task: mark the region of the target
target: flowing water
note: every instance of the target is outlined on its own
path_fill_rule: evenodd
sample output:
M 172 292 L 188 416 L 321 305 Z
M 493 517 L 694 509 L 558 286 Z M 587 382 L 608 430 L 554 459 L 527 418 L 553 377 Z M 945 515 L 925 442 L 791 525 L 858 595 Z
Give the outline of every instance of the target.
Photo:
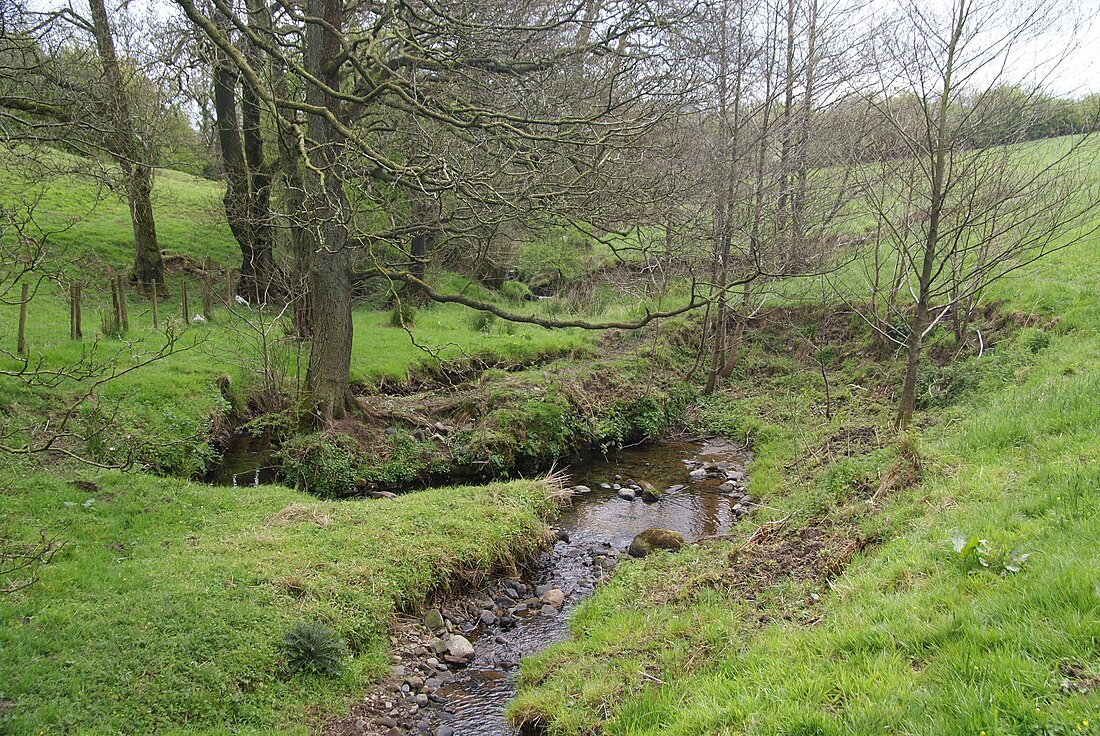
M 571 466 L 568 471 L 572 483 L 582 487 L 557 522 L 559 541 L 541 558 L 531 574 L 521 580 L 503 580 L 446 608 L 447 619 L 474 645 L 475 655 L 467 667 L 440 664 L 425 647 L 430 643 L 421 637 L 402 646 L 395 685 L 359 715 L 359 728 L 334 729 L 333 733 L 431 734 L 443 736 L 507 736 L 516 732 L 503 719 L 503 710 L 515 693 L 519 660 L 567 638 L 569 612 L 627 557 L 625 550 L 636 534 L 652 527 L 680 532 L 688 542 L 728 532 L 751 505 L 743 492 L 743 467 L 749 456 L 742 448 L 719 442 L 649 444 Z M 663 492 L 659 501 L 624 500 L 615 486 L 622 486 L 650 484 Z M 559 588 L 565 596 L 560 612 L 543 604 L 539 597 L 547 588 Z M 420 706 L 410 705 L 419 693 Z
M 515 693 L 519 660 L 567 638 L 569 611 L 612 573 L 636 534 L 655 527 L 678 532 L 689 542 L 726 533 L 752 506 L 744 492 L 744 466 L 749 456 L 743 448 L 713 439 L 693 442 L 652 443 L 573 464 L 567 471 L 575 493 L 555 524 L 559 538 L 522 580 L 502 580 L 445 607 L 448 628 L 466 637 L 475 649 L 469 664 L 441 662 L 427 647 L 442 640 L 420 627 L 411 627 L 398 649 L 392 686 L 372 694 L 348 718 L 326 726 L 324 734 L 432 734 L 436 736 L 509 736 L 515 732 L 503 719 L 503 710 Z M 277 475 L 269 443 L 241 435 L 231 438 L 221 463 L 208 475 L 208 482 L 239 487 L 275 481 Z M 631 487 L 652 487 L 659 492 L 659 501 L 627 500 L 619 495 Z M 563 593 L 560 608 L 545 604 L 541 597 L 552 587 Z

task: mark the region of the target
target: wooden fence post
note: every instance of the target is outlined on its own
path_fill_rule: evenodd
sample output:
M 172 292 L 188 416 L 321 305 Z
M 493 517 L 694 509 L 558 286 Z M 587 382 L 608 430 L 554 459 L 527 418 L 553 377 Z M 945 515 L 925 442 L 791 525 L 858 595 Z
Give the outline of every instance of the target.
M 21 299 L 17 341 L 17 352 L 22 355 L 26 355 L 25 330 L 27 315 L 27 306 L 29 299 L 29 285 L 24 281 L 21 291 Z
M 181 297 L 180 303 L 181 315 L 186 325 L 190 322 L 187 286 L 186 281 L 181 281 L 180 289 Z
M 110 287 L 112 303 L 112 313 L 113 319 L 112 324 L 112 328 L 117 332 L 121 330 L 121 319 L 116 280 L 113 277 L 110 282 Z
M 236 306 L 235 299 L 236 294 L 235 289 L 233 274 L 231 269 L 229 269 L 226 274 L 227 286 L 227 306 L 231 309 Z
M 120 317 L 120 321 L 123 332 L 128 331 L 129 327 L 128 320 L 128 312 L 126 299 L 125 278 L 120 274 L 117 278 L 118 284 L 119 299 Z
M 75 339 L 82 340 L 82 283 L 78 281 L 74 283 L 75 291 L 75 313 L 74 315 Z
M 154 329 L 159 329 L 158 308 L 158 288 L 156 280 L 152 281 L 152 290 L 151 294 L 152 298 L 152 316 Z
M 70 339 L 77 340 L 76 314 L 77 306 L 77 301 L 76 282 L 70 282 Z
M 208 322 L 212 320 L 212 288 L 210 276 L 210 261 L 208 256 L 204 261 L 204 270 L 202 282 L 202 300 L 203 316 Z

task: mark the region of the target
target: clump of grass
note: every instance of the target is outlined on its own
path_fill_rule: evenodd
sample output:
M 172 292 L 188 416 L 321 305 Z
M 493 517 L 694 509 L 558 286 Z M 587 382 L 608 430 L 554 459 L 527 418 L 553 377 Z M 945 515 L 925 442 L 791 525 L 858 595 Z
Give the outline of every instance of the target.
M 289 670 L 292 675 L 301 674 L 313 674 L 334 677 L 342 672 L 347 651 L 346 643 L 332 628 L 322 622 L 312 621 L 299 621 L 292 626 L 283 638 L 283 649 Z
M 415 325 L 416 309 L 412 304 L 402 301 L 398 301 L 391 312 L 390 323 L 393 327 L 397 327 L 405 329 L 411 328 Z
M 513 302 L 520 302 L 530 300 L 533 295 L 531 290 L 525 283 L 518 281 L 504 281 L 499 290 L 503 296 Z
M 487 333 L 491 331 L 497 320 L 496 315 L 491 312 L 481 311 L 477 311 L 472 316 L 470 320 L 471 329 L 480 332 Z

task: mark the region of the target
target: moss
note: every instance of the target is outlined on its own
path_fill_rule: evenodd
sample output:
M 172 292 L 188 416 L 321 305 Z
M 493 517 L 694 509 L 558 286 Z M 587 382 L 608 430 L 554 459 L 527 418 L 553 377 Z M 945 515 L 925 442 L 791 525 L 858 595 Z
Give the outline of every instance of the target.
M 634 557 L 645 557 L 655 550 L 661 550 L 678 551 L 683 545 L 685 540 L 680 533 L 665 529 L 651 528 L 644 531 L 635 536 L 628 548 L 628 553 Z

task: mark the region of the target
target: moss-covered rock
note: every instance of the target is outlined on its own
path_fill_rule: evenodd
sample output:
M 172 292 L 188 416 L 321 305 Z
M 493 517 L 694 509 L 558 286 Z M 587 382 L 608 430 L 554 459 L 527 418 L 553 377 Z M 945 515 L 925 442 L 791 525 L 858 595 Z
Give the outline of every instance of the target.
M 640 496 L 645 503 L 654 503 L 661 500 L 662 494 L 663 493 L 650 483 L 644 481 L 640 482 L 641 490 Z
M 628 549 L 630 555 L 636 557 L 644 557 L 653 551 L 659 549 L 678 551 L 683 545 L 685 540 L 679 532 L 657 528 L 650 528 L 638 534 L 632 541 Z

